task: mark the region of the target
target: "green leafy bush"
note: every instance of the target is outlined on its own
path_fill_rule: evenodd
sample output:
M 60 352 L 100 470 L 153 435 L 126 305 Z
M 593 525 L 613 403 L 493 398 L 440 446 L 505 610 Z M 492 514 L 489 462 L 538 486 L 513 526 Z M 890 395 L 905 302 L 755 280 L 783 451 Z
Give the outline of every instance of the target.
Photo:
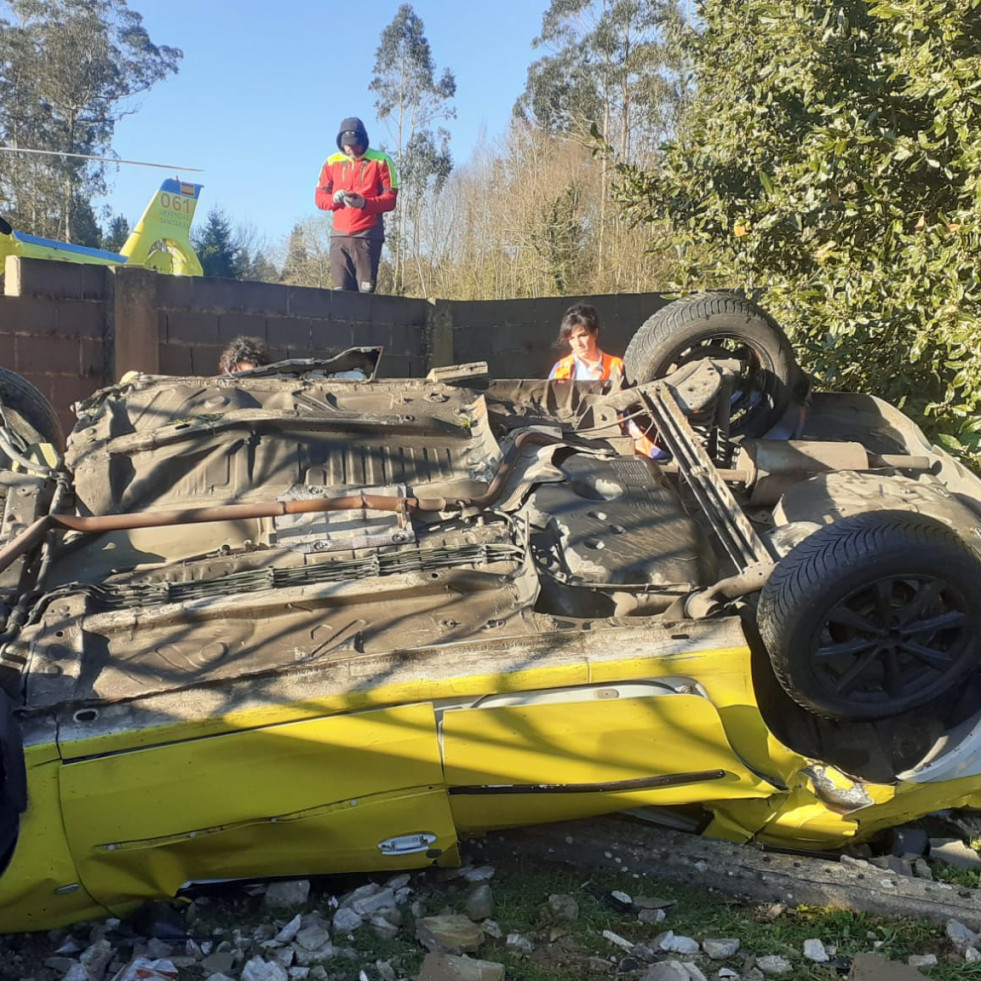
M 621 165 L 617 196 L 638 221 L 669 220 L 669 242 L 683 259 L 676 287 L 737 286 L 765 291 L 764 305 L 791 332 L 806 364 L 830 388 L 870 391 L 900 405 L 934 438 L 978 468 L 981 463 L 981 346 L 978 342 L 981 174 L 981 0 L 849 0 L 784 3 L 773 0 L 704 0 L 697 26 L 683 40 L 697 84 L 676 139 L 666 146 L 656 170 Z

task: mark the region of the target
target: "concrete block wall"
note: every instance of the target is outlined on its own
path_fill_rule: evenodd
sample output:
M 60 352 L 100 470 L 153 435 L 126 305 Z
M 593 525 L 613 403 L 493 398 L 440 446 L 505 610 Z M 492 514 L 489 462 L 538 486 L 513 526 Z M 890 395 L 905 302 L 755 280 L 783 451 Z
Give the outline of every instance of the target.
M 67 262 L 23 261 L 8 256 L 4 272 L 4 294 L 0 299 L 0 364 L 23 375 L 43 393 L 55 407 L 66 434 L 72 428 L 75 418 L 69 407 L 105 383 L 110 371 L 111 345 L 107 343 L 107 282 L 104 267 Z
M 216 373 L 219 354 L 236 335 L 258 336 L 266 342 L 274 359 L 324 357 L 353 346 L 384 346 L 380 370 L 382 377 L 423 377 L 431 366 L 487 360 L 492 377 L 543 377 L 561 353 L 554 344 L 563 312 L 574 302 L 591 302 L 600 314 L 602 349 L 621 356 L 635 330 L 667 301 L 658 293 L 479 301 L 427 300 L 230 280 L 164 276 L 149 270 L 8 257 L 0 306 L 0 364 L 24 374 L 51 400 L 68 432 L 75 421 L 70 405 L 132 370 L 175 375 Z
M 491 377 L 545 377 L 553 363 L 568 352 L 568 347 L 561 351 L 555 344 L 561 320 L 568 307 L 577 302 L 590 303 L 596 308 L 601 326 L 600 346 L 608 353 L 621 356 L 637 328 L 652 314 L 669 301 L 660 293 L 611 294 L 576 297 L 553 297 L 496 301 L 451 302 L 454 360 L 460 363 L 486 359 Z
M 386 351 L 381 372 L 388 376 L 419 376 L 426 372 L 425 326 L 430 304 L 423 300 L 231 280 L 156 276 L 154 300 L 160 374 L 215 374 L 221 350 L 238 334 L 263 338 L 273 359 L 326 357 L 348 347 L 382 345 Z

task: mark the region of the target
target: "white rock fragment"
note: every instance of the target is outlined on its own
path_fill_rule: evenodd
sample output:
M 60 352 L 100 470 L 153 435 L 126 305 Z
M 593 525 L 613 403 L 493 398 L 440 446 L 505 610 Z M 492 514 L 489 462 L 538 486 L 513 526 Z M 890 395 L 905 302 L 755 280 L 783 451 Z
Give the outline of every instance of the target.
M 377 914 L 372 916 L 369 922 L 372 930 L 380 939 L 393 939 L 399 934 L 399 927 L 391 922 L 382 914 Z
M 789 961 L 784 957 L 780 955 L 768 955 L 763 957 L 757 958 L 756 965 L 763 974 L 767 976 L 777 976 L 791 973 L 792 967 Z
M 931 967 L 938 964 L 938 960 L 935 954 L 925 954 L 923 955 L 910 955 L 907 959 L 907 964 L 912 967 L 917 969 L 925 967 Z
M 335 936 L 339 934 L 348 934 L 358 929 L 363 924 L 363 919 L 361 915 L 352 909 L 342 906 L 335 912 L 332 923 Z
M 946 933 L 951 942 L 958 951 L 962 952 L 968 947 L 978 945 L 979 935 L 955 919 L 949 919 L 945 924 Z
M 674 935 L 669 939 L 661 942 L 661 949 L 669 952 L 685 954 L 691 954 L 699 952 L 700 948 L 700 943 L 692 938 L 681 935 Z
M 508 934 L 506 941 L 506 946 L 510 949 L 523 953 L 529 954 L 533 952 L 535 948 L 531 940 L 518 932 L 513 932 Z
M 670 952 L 689 954 L 696 953 L 701 949 L 699 943 L 691 938 L 683 936 L 676 936 L 673 931 L 669 930 L 657 936 L 650 945 L 653 949 Z
M 830 959 L 823 943 L 820 939 L 812 938 L 804 941 L 803 948 L 803 954 L 806 959 L 816 963 L 825 963 Z
M 357 913 L 364 917 L 368 917 L 384 909 L 395 905 L 395 898 L 394 891 L 390 889 L 380 889 L 370 895 L 360 897 L 346 904 Z
M 486 882 L 492 879 L 496 872 L 496 868 L 486 865 L 477 867 L 469 867 L 462 870 L 461 875 L 464 880 L 469 883 L 473 883 Z
M 241 977 L 241 981 L 288 981 L 288 974 L 286 968 L 279 964 L 266 961 L 260 957 L 254 957 L 245 964 Z
M 575 898 L 568 894 L 550 894 L 547 906 L 549 915 L 555 920 L 572 922 L 578 920 L 579 914 L 579 907 Z
M 959 868 L 981 870 L 981 856 L 961 839 L 949 838 L 930 838 L 929 856 L 932 860 L 941 861 Z
M 666 919 L 666 911 L 662 908 L 656 909 L 641 909 L 638 914 L 638 921 L 646 925 L 655 925 L 662 922 Z
M 273 951 L 268 955 L 271 960 L 281 965 L 285 968 L 289 968 L 294 962 L 296 951 L 291 947 L 282 947 Z
M 740 947 L 740 941 L 736 938 L 706 938 L 702 944 L 702 948 L 711 960 L 723 960 L 733 956 L 737 953 Z
M 690 975 L 685 965 L 675 960 L 668 960 L 653 965 L 647 974 L 643 976 L 642 981 L 689 981 Z
M 286 924 L 279 930 L 274 939 L 281 943 L 289 943 L 296 937 L 301 927 L 302 918 L 300 914 L 297 914 Z
M 114 954 L 113 948 L 109 941 L 103 938 L 90 946 L 81 954 L 79 959 L 82 965 L 87 971 L 91 978 L 102 978 L 108 965 Z
M 602 930 L 602 936 L 610 942 L 624 950 L 629 951 L 633 950 L 635 945 L 630 941 L 607 929 Z

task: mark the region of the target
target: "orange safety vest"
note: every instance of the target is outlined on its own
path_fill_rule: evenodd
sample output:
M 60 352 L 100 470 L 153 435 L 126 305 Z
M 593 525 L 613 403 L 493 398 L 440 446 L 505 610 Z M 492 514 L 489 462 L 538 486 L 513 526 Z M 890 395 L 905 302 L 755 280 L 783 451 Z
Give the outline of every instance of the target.
M 600 351 L 601 358 L 599 372 L 595 380 L 615 379 L 617 382 L 621 382 L 623 377 L 623 362 L 621 358 L 610 355 Z M 571 354 L 556 363 L 550 373 L 550 379 L 557 380 L 569 380 L 575 377 L 576 356 Z
M 621 423 L 621 428 L 633 439 L 635 453 L 646 457 L 659 458 L 662 453 L 659 447 L 646 435 L 641 430 L 634 420 L 629 420 L 625 423 Z M 623 380 L 623 362 L 621 358 L 601 352 L 600 368 L 596 380 L 613 379 L 618 386 Z M 569 355 L 556 363 L 550 373 L 550 380 L 569 380 L 574 378 L 576 361 L 575 355 Z

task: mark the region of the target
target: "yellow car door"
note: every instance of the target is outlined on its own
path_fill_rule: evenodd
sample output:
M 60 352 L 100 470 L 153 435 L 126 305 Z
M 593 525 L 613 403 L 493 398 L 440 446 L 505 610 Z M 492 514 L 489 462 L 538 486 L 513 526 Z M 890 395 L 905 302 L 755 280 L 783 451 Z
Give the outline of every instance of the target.
M 432 704 L 422 703 L 268 725 L 66 760 L 61 771 L 61 797 L 67 836 L 82 884 L 93 897 L 113 908 L 142 899 L 174 894 L 186 883 L 197 880 L 324 874 L 332 872 L 423 867 L 437 860 L 456 861 L 456 837 L 443 783 Z

